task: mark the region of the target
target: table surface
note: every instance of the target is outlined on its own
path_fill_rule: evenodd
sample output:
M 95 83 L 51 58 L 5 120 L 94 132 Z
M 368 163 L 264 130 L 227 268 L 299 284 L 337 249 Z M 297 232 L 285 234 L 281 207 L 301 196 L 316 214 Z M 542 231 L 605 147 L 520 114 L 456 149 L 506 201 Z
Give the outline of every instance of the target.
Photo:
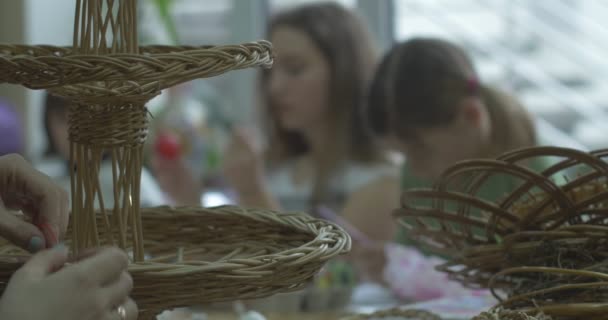
M 289 314 L 272 314 L 266 313 L 264 315 L 267 320 L 336 320 L 341 318 L 341 315 L 328 313 L 311 313 Z M 219 313 L 208 313 L 208 320 L 238 320 L 238 318 L 235 314 Z
M 295 314 L 283 313 L 264 313 L 266 320 L 335 320 L 340 319 L 343 315 L 332 313 L 299 313 Z M 208 320 L 238 320 L 238 316 L 233 312 L 208 312 L 206 315 Z M 163 317 L 162 320 L 190 320 L 194 318 L 189 314 L 183 313 L 173 313 L 171 316 Z
M 489 292 L 477 292 L 476 294 L 454 297 L 448 297 L 424 302 L 409 304 L 401 304 L 400 307 L 408 309 L 428 310 L 440 316 L 444 319 L 457 320 L 470 319 L 481 312 L 487 310 L 496 304 L 497 302 Z M 301 313 L 289 311 L 281 312 L 277 310 L 273 312 L 266 311 L 262 313 L 267 320 L 336 320 L 340 319 L 348 314 L 357 313 L 368 314 L 378 310 L 385 310 L 391 308 L 386 306 L 382 307 L 377 306 L 351 305 L 343 311 L 326 312 L 322 311 L 318 312 Z M 159 320 L 196 320 L 200 319 L 213 320 L 238 320 L 237 314 L 229 308 L 224 307 L 222 308 L 202 308 L 197 310 L 204 313 L 208 316 L 204 318 L 196 317 L 197 312 L 192 309 L 181 309 L 159 317 Z M 193 311 L 195 314 L 193 318 Z

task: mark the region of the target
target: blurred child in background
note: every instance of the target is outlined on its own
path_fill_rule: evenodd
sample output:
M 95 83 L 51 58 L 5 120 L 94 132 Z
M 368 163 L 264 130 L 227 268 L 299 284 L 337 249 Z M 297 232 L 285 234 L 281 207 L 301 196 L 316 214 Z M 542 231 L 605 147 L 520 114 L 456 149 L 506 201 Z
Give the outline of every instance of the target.
M 361 278 L 380 279 L 384 259 L 382 250 L 364 251 L 366 243 L 382 243 L 393 240 L 396 226 L 389 213 L 398 205 L 399 187 L 398 167 L 389 161 L 386 154 L 366 127 L 363 109 L 367 89 L 377 62 L 377 57 L 370 36 L 361 20 L 346 8 L 334 3 L 316 3 L 284 11 L 271 18 L 267 37 L 273 44 L 276 59 L 273 68 L 262 73 L 260 85 L 263 125 L 266 147 L 258 145 L 250 132 L 236 128 L 231 142 L 222 158 L 225 176 L 238 197 L 238 203 L 245 206 L 306 212 L 326 218 L 344 221 L 358 231 L 351 258 L 357 267 Z M 158 158 L 156 169 L 173 168 L 159 173 L 163 178 L 159 180 L 165 191 L 183 204 L 200 204 L 200 192 L 187 169 L 178 163 L 169 164 Z
M 471 60 L 463 49 L 445 40 L 429 38 L 414 38 L 393 47 L 385 56 L 380 65 L 370 89 L 367 112 L 367 116 L 372 130 L 390 145 L 404 154 L 406 161 L 402 172 L 401 187 L 405 190 L 413 188 L 431 187 L 446 169 L 459 161 L 476 158 L 492 158 L 511 150 L 536 145 L 536 134 L 532 119 L 525 109 L 517 100 L 500 90 L 485 85 L 479 77 Z M 405 298 L 416 300 L 429 299 L 451 294 L 462 295 L 463 289 L 458 285 L 448 283 L 446 275 L 434 271 L 434 266 L 441 261 L 435 257 L 425 258 L 420 252 L 430 254 L 422 248 L 415 247 L 402 229 L 397 240 L 408 247 L 392 247 L 388 255 L 392 260 L 387 271 L 387 281 Z M 521 182 L 498 174 L 484 185 L 479 196 L 489 201 L 496 201 Z

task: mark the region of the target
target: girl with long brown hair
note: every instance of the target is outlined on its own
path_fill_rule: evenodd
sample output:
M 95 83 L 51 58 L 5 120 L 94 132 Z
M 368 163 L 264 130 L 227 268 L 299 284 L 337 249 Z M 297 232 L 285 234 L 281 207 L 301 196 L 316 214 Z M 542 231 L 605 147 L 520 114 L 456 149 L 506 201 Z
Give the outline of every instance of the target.
M 366 125 L 363 110 L 366 92 L 377 62 L 374 46 L 363 22 L 354 14 L 336 3 L 314 3 L 279 13 L 270 20 L 267 37 L 273 44 L 276 56 L 273 68 L 262 73 L 260 80 L 261 115 L 267 148 L 260 150 L 256 148 L 251 134 L 237 129 L 224 157 L 224 171 L 230 185 L 236 192 L 239 204 L 247 206 L 306 212 L 327 218 L 332 217 L 345 222 L 362 236 L 354 239 L 373 243 L 393 240 L 395 228 L 390 213 L 398 204 L 399 187 L 398 168 L 389 161 Z M 354 244 L 353 260 L 382 266 L 381 258 L 358 257 L 361 242 Z M 381 274 L 381 270 L 375 267 L 370 273 Z M 198 202 L 196 193 L 190 202 Z

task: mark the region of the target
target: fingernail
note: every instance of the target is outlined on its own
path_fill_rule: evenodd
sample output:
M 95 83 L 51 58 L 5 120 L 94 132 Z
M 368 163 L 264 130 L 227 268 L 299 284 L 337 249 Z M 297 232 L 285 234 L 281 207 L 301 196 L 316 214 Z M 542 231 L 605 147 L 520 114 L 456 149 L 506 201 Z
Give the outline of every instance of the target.
M 44 242 L 42 238 L 38 236 L 33 236 L 30 240 L 28 246 L 28 250 L 33 253 L 42 250 L 44 247 Z
M 63 253 L 67 253 L 68 252 L 68 248 L 62 243 L 57 243 L 52 249 Z
M 47 244 L 49 247 L 56 244 L 58 240 L 57 237 L 56 232 L 55 232 L 53 227 L 48 223 L 40 223 L 39 225 L 38 223 L 38 228 L 42 231 L 46 239 L 49 243 Z

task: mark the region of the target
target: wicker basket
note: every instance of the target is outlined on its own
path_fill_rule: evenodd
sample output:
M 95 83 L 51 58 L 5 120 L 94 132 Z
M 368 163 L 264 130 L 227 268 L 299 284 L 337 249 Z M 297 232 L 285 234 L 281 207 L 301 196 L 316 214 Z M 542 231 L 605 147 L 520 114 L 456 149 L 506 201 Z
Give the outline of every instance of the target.
M 551 268 L 544 267 L 517 267 L 503 270 L 495 275 L 496 277 L 509 276 L 517 280 L 517 286 L 509 289 L 513 291 L 507 298 L 498 303 L 505 308 L 519 310 L 525 312 L 536 312 L 541 311 L 549 315 L 559 318 L 576 318 L 587 319 L 601 316 L 605 317 L 608 307 L 607 299 L 608 295 L 608 274 L 599 272 L 577 269 Z M 489 287 L 493 287 L 492 280 Z
M 451 278 L 471 287 L 491 289 L 504 308 L 530 314 L 540 311 L 558 319 L 595 319 L 608 313 L 608 259 L 608 164 L 605 159 L 608 151 L 601 150 L 588 153 L 570 149 L 551 147 L 537 147 L 513 151 L 493 160 L 473 160 L 460 163 L 447 170 L 432 189 L 406 191 L 402 199 L 402 208 L 394 213 L 401 224 L 408 228 L 413 238 L 435 251 L 451 257 L 437 269 L 449 273 Z M 512 189 L 497 198 L 487 198 L 483 190 L 497 177 L 512 182 Z M 541 158 L 553 158 L 556 162 L 539 171 L 532 170 L 529 164 Z
M 228 71 L 256 67 L 270 67 L 272 63 L 272 46 L 267 40 L 238 45 L 214 46 L 142 46 L 132 53 L 110 53 L 102 55 L 86 55 L 72 47 L 12 45 L 0 44 L 0 83 L 8 83 L 19 84 L 31 89 L 54 89 L 59 94 L 65 95 L 73 99 L 78 99 L 78 95 L 70 95 L 78 92 L 84 97 L 123 102 L 130 98 L 146 101 L 158 94 L 163 89 L 195 79 L 217 76 Z M 91 86 L 90 82 L 135 81 L 113 89 L 100 86 Z
M 296 213 L 280 213 L 262 210 L 249 210 L 238 207 L 227 206 L 209 209 L 185 207 L 181 208 L 160 207 L 142 210 L 142 221 L 145 234 L 146 261 L 132 264 L 128 268 L 136 283 L 132 296 L 139 303 L 141 319 L 148 319 L 165 309 L 225 300 L 259 298 L 278 292 L 298 290 L 308 283 L 326 261 L 349 250 L 351 243 L 345 232 L 333 224 L 311 218 L 307 215 Z M 0 260 L 0 279 L 7 280 L 21 265 L 28 255 L 16 247 L 5 245 Z M 0 283 L 0 292 L 4 291 L 5 282 Z M 131 250 L 133 244 L 129 243 L 126 250 Z
M 438 266 L 438 270 L 448 273 L 452 278 L 473 287 L 488 287 L 491 279 L 493 279 L 493 287 L 505 289 L 515 285 L 512 277 L 496 277 L 496 273 L 507 268 L 512 268 L 522 266 L 535 266 L 559 268 L 582 269 L 600 272 L 608 272 L 608 266 L 598 263 L 606 259 L 608 226 L 581 225 L 565 227 L 551 231 L 531 231 L 515 233 L 505 237 L 500 244 L 494 244 L 473 246 L 464 250 L 460 256 L 452 259 L 442 265 Z
M 513 151 L 493 160 L 488 159 L 464 161 L 448 169 L 432 189 L 407 190 L 402 197 L 402 209 L 394 212 L 400 223 L 408 229 L 413 237 L 420 239 L 423 244 L 438 252 L 448 255 L 470 246 L 499 243 L 504 237 L 517 231 L 542 230 L 552 230 L 565 225 L 585 223 L 604 224 L 608 215 L 608 190 L 606 186 L 608 175 L 608 164 L 603 160 L 608 152 L 603 150 L 588 153 L 571 149 L 552 147 L 537 147 Z M 511 191 L 497 199 L 484 198 L 483 189 L 498 179 L 511 179 L 513 187 Z M 538 172 L 533 171 L 528 165 L 537 159 L 558 158 L 562 160 Z M 578 174 L 568 177 L 574 169 Z M 558 180 L 564 180 L 564 184 L 557 184 Z

